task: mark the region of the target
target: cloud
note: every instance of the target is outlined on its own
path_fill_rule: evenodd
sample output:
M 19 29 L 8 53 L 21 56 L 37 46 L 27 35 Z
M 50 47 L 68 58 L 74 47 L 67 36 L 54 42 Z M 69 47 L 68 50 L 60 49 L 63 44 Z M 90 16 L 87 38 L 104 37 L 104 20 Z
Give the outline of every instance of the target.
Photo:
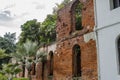
M 14 19 L 13 15 L 11 15 L 11 12 L 7 10 L 5 11 L 1 11 L 0 14 L 0 21 L 10 21 Z
M 37 5 L 36 4 L 36 9 L 45 9 L 45 5 L 39 5 L 41 4 Z
M 15 4 L 12 4 L 7 6 L 3 9 L 7 9 L 15 7 Z
M 33 5 L 35 5 L 35 9 L 45 9 L 45 4 L 41 4 L 38 2 L 32 2 Z

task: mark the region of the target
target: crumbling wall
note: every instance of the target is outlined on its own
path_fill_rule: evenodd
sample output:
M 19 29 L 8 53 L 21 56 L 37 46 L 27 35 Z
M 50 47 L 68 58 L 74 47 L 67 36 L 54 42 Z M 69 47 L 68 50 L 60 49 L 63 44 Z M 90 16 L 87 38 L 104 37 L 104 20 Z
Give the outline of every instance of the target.
M 88 0 L 80 1 L 83 3 L 82 14 L 82 23 L 83 29 L 75 32 L 71 33 L 73 28 L 71 27 L 76 27 L 73 25 L 74 23 L 72 19 L 72 12 L 71 14 L 72 5 L 74 5 L 75 0 L 74 1 L 67 5 L 58 12 L 58 17 L 56 30 L 57 32 L 57 45 L 56 54 L 54 56 L 54 80 L 71 80 L 73 76 L 72 69 L 72 61 L 73 47 L 76 43 L 77 44 L 80 46 L 81 50 L 81 54 L 82 76 L 82 80 L 97 80 L 97 61 L 96 42 L 94 36 L 90 37 L 92 36 L 89 37 L 90 34 L 94 35 L 93 31 L 95 22 L 94 21 L 94 9 L 93 0 Z M 85 36 L 88 35 L 87 37 Z

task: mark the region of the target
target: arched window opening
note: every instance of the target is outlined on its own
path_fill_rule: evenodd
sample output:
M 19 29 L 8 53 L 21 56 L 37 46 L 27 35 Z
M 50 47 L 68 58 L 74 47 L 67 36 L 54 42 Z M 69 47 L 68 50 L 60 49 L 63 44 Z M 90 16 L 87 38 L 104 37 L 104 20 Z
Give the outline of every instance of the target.
M 71 24 L 72 22 L 71 27 L 72 31 L 71 29 L 70 34 L 76 31 L 82 30 L 83 29 L 82 22 L 82 11 L 83 7 L 82 9 L 83 5 L 79 0 L 74 0 L 76 1 L 72 4 L 71 11 L 71 22 L 72 20 Z
M 120 36 L 117 43 L 118 51 L 118 61 L 119 73 L 120 75 Z
M 79 45 L 75 45 L 73 48 L 73 77 L 81 77 L 81 55 L 80 46 Z
M 50 71 L 49 75 L 52 76 L 53 74 L 53 52 L 51 50 L 49 54 L 50 58 Z
M 82 24 L 82 5 L 79 0 L 76 6 L 75 4 L 75 10 L 74 8 L 75 13 L 74 11 L 75 21 L 75 30 L 79 30 L 83 29 Z

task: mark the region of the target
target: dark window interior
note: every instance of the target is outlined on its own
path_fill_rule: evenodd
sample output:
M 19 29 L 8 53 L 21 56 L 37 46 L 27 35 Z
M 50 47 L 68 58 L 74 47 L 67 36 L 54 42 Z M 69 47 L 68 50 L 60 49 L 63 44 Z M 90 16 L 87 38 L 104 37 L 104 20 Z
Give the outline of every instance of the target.
M 75 45 L 73 48 L 73 77 L 78 77 L 79 76 L 80 78 L 81 74 L 81 57 L 80 46 L 79 45 Z
M 120 7 L 120 0 L 113 0 L 113 7 L 114 9 L 118 7 Z
M 53 52 L 51 50 L 50 55 L 50 74 L 48 74 L 52 76 L 53 74 Z

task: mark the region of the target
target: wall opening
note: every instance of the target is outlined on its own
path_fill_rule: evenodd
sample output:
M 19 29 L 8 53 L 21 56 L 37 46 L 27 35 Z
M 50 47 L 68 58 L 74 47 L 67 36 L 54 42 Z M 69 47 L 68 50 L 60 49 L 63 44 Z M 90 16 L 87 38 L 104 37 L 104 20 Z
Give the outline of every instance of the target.
M 49 68 L 50 66 L 49 71 L 49 76 L 53 76 L 53 51 L 50 51 L 49 55 L 50 57 L 50 65 Z
M 80 2 L 76 5 L 75 10 L 75 30 L 81 30 L 83 28 L 82 25 L 82 6 Z
M 81 4 L 79 0 L 76 0 L 76 1 L 73 5 L 71 9 L 72 11 L 72 21 L 73 33 L 75 31 L 82 30 L 83 29 L 82 22 L 82 5 L 83 7 L 82 2 Z
M 81 55 L 80 46 L 79 45 L 75 45 L 73 48 L 73 56 L 72 54 L 73 62 L 72 60 L 73 66 L 73 77 L 81 77 L 81 72 L 82 74 L 81 69 Z

